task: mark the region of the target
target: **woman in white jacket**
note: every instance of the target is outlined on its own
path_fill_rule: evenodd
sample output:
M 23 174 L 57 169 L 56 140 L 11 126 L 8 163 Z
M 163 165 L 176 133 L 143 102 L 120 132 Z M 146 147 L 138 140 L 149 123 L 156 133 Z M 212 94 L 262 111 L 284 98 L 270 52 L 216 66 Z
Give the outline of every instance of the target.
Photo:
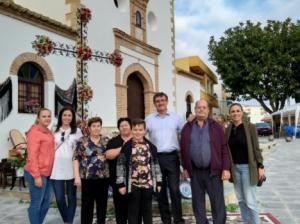
M 81 130 L 77 128 L 76 123 L 76 116 L 74 110 L 70 107 L 64 107 L 59 113 L 58 117 L 58 121 L 56 129 L 54 133 L 55 139 L 55 156 L 53 168 L 52 173 L 50 178 L 52 179 L 54 192 L 58 208 L 64 222 L 65 223 L 72 223 L 75 215 L 76 207 L 76 187 L 74 184 L 74 175 L 73 170 L 72 159 L 75 147 L 77 142 L 82 136 Z M 65 196 L 67 194 L 67 202 Z

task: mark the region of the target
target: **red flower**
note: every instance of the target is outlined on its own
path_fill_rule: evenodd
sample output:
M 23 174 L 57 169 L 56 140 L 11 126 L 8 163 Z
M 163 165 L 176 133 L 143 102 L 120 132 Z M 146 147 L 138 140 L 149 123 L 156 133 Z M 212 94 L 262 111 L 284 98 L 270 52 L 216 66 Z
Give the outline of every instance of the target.
M 83 60 L 87 60 L 91 58 L 92 54 L 92 50 L 88 47 L 81 47 L 77 48 L 77 57 L 83 59 Z
M 91 19 L 91 10 L 87 8 L 80 8 L 78 14 L 79 12 L 79 17 L 82 23 L 88 23 Z
M 114 52 L 110 54 L 109 58 L 109 62 L 114 65 L 118 67 L 122 65 L 123 58 L 122 55 L 121 55 L 119 50 L 115 50 Z
M 41 36 L 38 35 L 36 39 L 33 43 L 33 47 L 37 50 L 38 54 L 44 56 L 49 55 L 52 51 L 54 47 L 53 43 L 49 38 L 49 37 L 41 35 Z

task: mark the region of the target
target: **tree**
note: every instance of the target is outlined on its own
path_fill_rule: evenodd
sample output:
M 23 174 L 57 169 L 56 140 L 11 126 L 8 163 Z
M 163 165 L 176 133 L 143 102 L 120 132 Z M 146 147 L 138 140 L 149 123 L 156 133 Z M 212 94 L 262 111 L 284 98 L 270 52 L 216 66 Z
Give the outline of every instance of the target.
M 260 22 L 255 24 L 249 21 L 245 23 L 241 23 L 237 26 L 226 30 L 223 37 L 218 41 L 211 37 L 209 45 L 209 53 L 210 59 L 217 68 L 217 72 L 220 74 L 227 91 L 231 92 L 233 98 L 238 100 L 245 99 L 243 100 L 256 99 L 269 114 L 283 108 L 286 100 L 289 96 L 300 100 L 300 21 L 292 23 L 290 17 L 283 22 L 270 20 L 263 28 Z M 270 106 L 265 102 L 269 102 Z

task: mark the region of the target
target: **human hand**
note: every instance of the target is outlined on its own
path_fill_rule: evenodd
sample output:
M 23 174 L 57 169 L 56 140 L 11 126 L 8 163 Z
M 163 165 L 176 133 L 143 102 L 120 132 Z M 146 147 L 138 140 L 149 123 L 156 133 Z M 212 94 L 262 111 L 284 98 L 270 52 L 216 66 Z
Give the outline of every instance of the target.
M 229 180 L 231 176 L 230 171 L 226 170 L 223 170 L 222 173 L 222 180 Z
M 263 180 L 261 179 L 265 178 L 265 169 L 263 168 L 258 168 L 259 180 Z
M 125 195 L 126 193 L 126 187 L 121 187 L 123 188 L 119 188 L 119 192 L 121 195 Z
M 190 178 L 190 176 L 187 170 L 185 168 L 183 171 L 183 178 L 186 179 Z
M 75 186 L 80 187 L 81 185 L 81 178 L 79 177 L 75 177 L 74 184 Z
M 43 184 L 42 179 L 41 177 L 36 177 L 38 178 L 34 178 L 34 182 L 36 187 L 42 187 Z

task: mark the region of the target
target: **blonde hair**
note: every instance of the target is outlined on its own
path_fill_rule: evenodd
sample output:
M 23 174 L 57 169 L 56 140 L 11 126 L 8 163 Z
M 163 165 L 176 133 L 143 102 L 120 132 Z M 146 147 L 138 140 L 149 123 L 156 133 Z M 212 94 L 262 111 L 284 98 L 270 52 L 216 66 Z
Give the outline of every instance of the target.
M 39 123 L 38 119 L 42 111 L 49 111 L 51 115 L 51 110 L 47 108 L 40 108 L 37 113 L 36 120 L 35 119 L 35 124 L 39 124 Z

